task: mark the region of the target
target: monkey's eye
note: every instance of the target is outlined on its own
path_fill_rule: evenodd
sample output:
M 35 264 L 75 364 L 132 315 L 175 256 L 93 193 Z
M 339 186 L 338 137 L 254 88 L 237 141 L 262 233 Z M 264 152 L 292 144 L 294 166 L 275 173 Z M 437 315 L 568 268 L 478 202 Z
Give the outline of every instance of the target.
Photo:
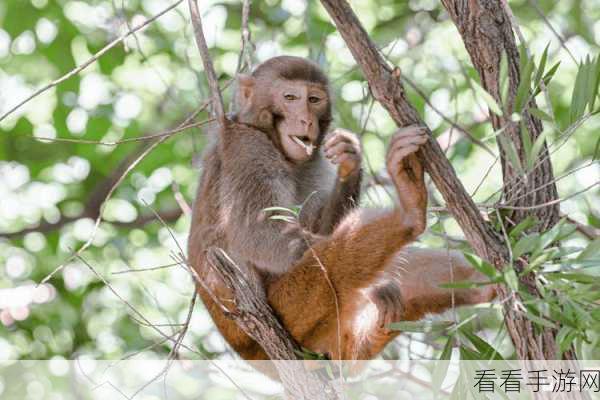
M 310 103 L 318 103 L 321 99 L 318 97 L 314 96 L 310 96 L 308 99 Z
M 285 99 L 290 101 L 295 100 L 298 98 L 295 95 L 291 94 L 285 94 L 284 97 Z

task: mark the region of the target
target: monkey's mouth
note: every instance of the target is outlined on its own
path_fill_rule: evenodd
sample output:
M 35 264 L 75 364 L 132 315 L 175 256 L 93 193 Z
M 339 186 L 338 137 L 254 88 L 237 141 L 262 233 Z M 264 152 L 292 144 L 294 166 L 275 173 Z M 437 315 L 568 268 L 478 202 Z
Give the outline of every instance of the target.
M 305 151 L 308 156 L 312 155 L 314 148 L 314 146 L 310 139 L 306 136 L 291 136 L 292 140 L 300 146 Z

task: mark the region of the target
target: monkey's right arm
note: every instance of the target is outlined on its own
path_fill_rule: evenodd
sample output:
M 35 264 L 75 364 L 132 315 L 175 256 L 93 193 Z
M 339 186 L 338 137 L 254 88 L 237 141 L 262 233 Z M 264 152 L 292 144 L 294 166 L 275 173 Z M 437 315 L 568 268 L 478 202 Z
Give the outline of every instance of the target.
M 261 270 L 276 274 L 284 273 L 301 257 L 307 247 L 301 231 L 286 229 L 286 225 L 281 221 L 268 218 L 274 213 L 267 214 L 264 210 L 269 207 L 279 207 L 290 208 L 295 205 L 295 178 L 280 154 L 264 134 L 246 127 L 236 126 L 235 137 L 230 137 L 221 149 L 221 153 L 223 169 L 220 184 L 221 218 L 230 250 L 239 257 L 254 264 Z
M 358 206 L 360 197 L 362 177 L 362 170 L 359 170 L 357 173 L 342 181 L 337 177 L 334 188 L 321 211 L 318 221 L 318 225 L 315 230 L 320 235 L 327 235 L 331 234 L 334 228 L 342 219 L 350 211 Z
M 362 156 L 362 152 L 359 138 L 352 132 L 338 128 L 333 131 L 331 135 L 324 143 L 325 155 L 334 165 L 338 165 L 335 185 L 333 190 L 320 213 L 317 229 L 315 231 L 322 235 L 329 235 L 346 214 L 357 206 L 359 202 L 362 178 L 362 170 L 361 166 Z

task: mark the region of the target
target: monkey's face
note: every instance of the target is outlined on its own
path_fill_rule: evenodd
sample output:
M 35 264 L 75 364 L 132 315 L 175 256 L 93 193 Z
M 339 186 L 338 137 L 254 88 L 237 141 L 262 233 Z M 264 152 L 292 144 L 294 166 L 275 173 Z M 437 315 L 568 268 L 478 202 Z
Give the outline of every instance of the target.
M 319 121 L 329 112 L 329 100 L 327 92 L 320 84 L 297 80 L 278 80 L 272 87 L 272 99 L 274 106 L 275 126 L 283 152 L 291 161 L 299 163 L 310 159 L 320 142 L 321 130 Z

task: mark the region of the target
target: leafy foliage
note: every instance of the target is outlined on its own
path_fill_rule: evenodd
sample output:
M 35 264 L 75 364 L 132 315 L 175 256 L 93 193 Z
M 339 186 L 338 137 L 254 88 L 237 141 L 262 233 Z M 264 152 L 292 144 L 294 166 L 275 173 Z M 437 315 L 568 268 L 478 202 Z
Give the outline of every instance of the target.
M 0 301 L 0 352 L 11 358 L 73 357 L 81 354 L 101 358 L 119 358 L 143 349 L 166 357 L 172 346 L 146 325 L 81 262 L 69 256 L 93 236 L 91 246 L 82 254 L 129 304 L 169 335 L 175 334 L 187 315 L 187 304 L 194 288 L 187 271 L 173 262 L 172 255 L 184 247 L 191 218 L 181 211 L 181 199 L 190 204 L 195 192 L 199 154 L 207 142 L 205 129 L 189 129 L 171 136 L 142 159 L 113 191 L 94 236 L 95 219 L 104 196 L 124 166 L 129 165 L 150 141 L 139 138 L 177 126 L 203 103 L 208 92 L 192 33 L 184 3 L 106 53 L 80 73 L 53 87 L 0 122 L 0 233 L 26 232 L 0 239 Z M 598 98 L 600 67 L 597 38 L 589 28 L 600 16 L 600 7 L 595 1 L 539 1 L 542 11 L 570 34 L 563 46 L 525 2 L 510 2 L 525 34 L 532 57 L 522 56 L 513 118 L 517 123 L 526 111 L 544 122 L 544 134 L 534 140 L 522 129 L 527 163 L 520 163 L 517 148 L 489 125 L 488 109 L 499 116 L 507 111 L 482 89 L 454 26 L 437 2 L 404 2 L 365 0 L 352 5 L 382 52 L 425 96 L 410 88 L 406 93 L 433 131 L 476 202 L 488 205 L 499 199 L 500 167 L 489 154 L 451 126 L 455 121 L 497 153 L 496 136 L 512 164 L 524 175 L 535 167 L 545 139 L 549 142 L 564 214 L 591 228 L 600 229 L 599 189 L 597 185 L 574 197 L 569 196 L 600 180 Z M 488 283 L 502 284 L 523 295 L 522 313 L 541 326 L 558 327 L 561 351 L 574 342 L 581 358 L 600 358 L 600 313 L 599 309 L 600 241 L 585 235 L 567 220 L 540 235 L 528 233 L 536 221 L 526 220 L 508 233 L 514 262 L 527 258 L 522 273 L 533 272 L 543 300 L 530 297 L 512 267 L 500 272 L 472 255 L 455 221 L 447 214 L 435 212 L 422 245 L 463 249 L 473 266 L 490 278 Z M 172 4 L 168 1 L 44 0 L 10 0 L 0 3 L 0 115 L 41 86 L 68 73 L 128 29 Z M 336 101 L 335 125 L 361 133 L 369 174 L 378 175 L 382 171 L 387 140 L 396 127 L 385 111 L 373 102 L 351 55 L 318 2 L 254 1 L 250 17 L 255 63 L 281 53 L 309 56 L 327 69 Z M 392 326 L 426 342 L 428 351 L 436 350 L 441 359 L 450 359 L 454 343 L 460 345 L 460 357 L 474 359 L 511 358 L 514 352 L 505 334 L 499 305 L 456 310 L 448 321 L 416 323 L 400 322 Z M 223 87 L 235 74 L 240 50 L 241 2 L 230 0 L 221 2 L 202 2 L 207 37 Z M 184 342 L 200 352 L 189 357 L 220 357 L 226 352 L 206 312 L 198 306 Z M 390 205 L 393 201 L 383 185 L 371 184 L 363 199 L 364 205 Z M 387 350 L 386 357 L 413 353 L 414 349 L 401 340 Z M 297 216 L 300 209 L 270 209 L 286 221 Z M 65 265 L 43 285 L 35 287 L 60 265 Z M 456 282 L 446 286 L 458 289 L 474 283 Z M 152 209 L 166 218 L 165 224 L 155 220 Z M 205 121 L 209 115 L 202 110 L 194 120 Z M 225 89 L 226 101 L 231 101 L 232 88 Z M 441 203 L 434 192 L 432 204 Z M 434 374 L 443 378 L 443 369 Z

